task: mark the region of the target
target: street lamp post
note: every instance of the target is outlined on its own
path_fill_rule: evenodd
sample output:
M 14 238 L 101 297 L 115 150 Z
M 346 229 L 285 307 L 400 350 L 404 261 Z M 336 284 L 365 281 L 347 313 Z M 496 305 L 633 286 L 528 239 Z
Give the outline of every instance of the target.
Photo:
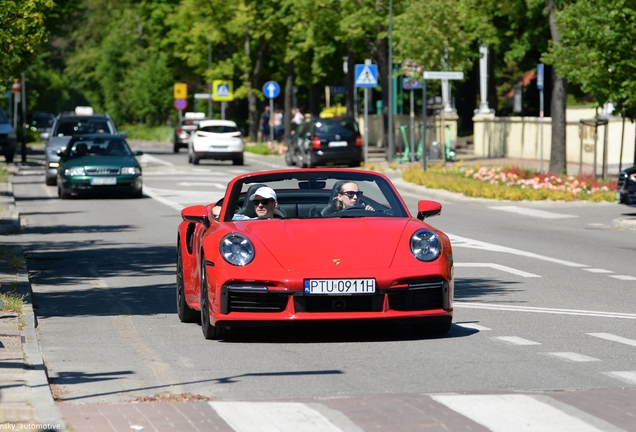
M 390 163 L 393 158 L 394 149 L 393 134 L 393 121 L 392 90 L 392 74 L 393 70 L 392 55 L 392 18 L 393 0 L 389 0 L 389 35 L 388 58 L 388 107 L 388 162 Z

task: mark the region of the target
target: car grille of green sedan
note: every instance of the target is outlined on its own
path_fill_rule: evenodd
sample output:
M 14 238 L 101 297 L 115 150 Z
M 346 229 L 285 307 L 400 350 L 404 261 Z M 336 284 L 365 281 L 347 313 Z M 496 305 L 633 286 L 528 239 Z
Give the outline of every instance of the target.
M 114 168 L 90 168 L 86 169 L 87 176 L 88 175 L 108 175 L 119 174 L 120 172 L 120 168 L 116 168 L 112 167 Z

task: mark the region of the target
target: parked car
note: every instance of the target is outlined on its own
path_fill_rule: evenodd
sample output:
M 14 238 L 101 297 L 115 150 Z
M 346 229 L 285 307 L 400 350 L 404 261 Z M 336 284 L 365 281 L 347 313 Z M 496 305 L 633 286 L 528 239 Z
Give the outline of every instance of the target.
M 616 197 L 621 204 L 636 205 L 636 165 L 620 172 L 618 177 Z
M 13 162 L 17 145 L 17 139 L 16 132 L 5 112 L 0 107 L 0 154 L 4 155 L 6 163 L 10 163 Z
M 142 169 L 135 157 L 144 154 L 140 151 L 132 151 L 123 137 L 118 134 L 100 134 L 76 135 L 71 138 L 65 149 L 58 151 L 60 165 L 57 176 L 58 196 L 63 199 L 69 198 L 73 195 L 95 193 L 107 193 L 122 194 L 138 198 L 142 197 L 143 192 Z
M 191 133 L 188 144 L 188 162 L 197 165 L 201 159 L 231 160 L 234 165 L 243 165 L 244 161 L 244 151 L 245 145 L 243 137 L 235 122 L 226 120 L 203 120 L 198 123 L 197 130 Z
M 441 214 L 441 204 L 423 199 L 417 203 L 418 214 L 413 217 L 390 179 L 381 173 L 349 169 L 288 169 L 242 174 L 229 182 L 217 220 L 211 214 L 217 203 L 189 206 L 181 211 L 182 220 L 177 233 L 176 299 L 179 319 L 183 322 L 200 322 L 205 339 L 229 338 L 228 328 L 250 325 L 275 325 L 311 322 L 375 320 L 381 322 L 397 321 L 410 325 L 418 335 L 443 335 L 450 329 L 453 313 L 453 254 L 448 236 L 427 224 L 425 218 Z M 269 195 L 259 200 L 257 206 L 275 205 L 272 218 L 256 218 L 254 197 L 262 193 Z M 344 200 L 346 195 L 349 207 L 340 208 L 335 204 Z M 359 192 L 352 191 L 351 181 L 356 183 Z
M 290 161 L 300 167 L 312 167 L 331 164 L 338 165 L 346 165 L 352 167 L 358 167 L 363 160 L 363 141 L 356 120 L 352 117 L 332 117 L 330 118 L 314 118 L 308 122 L 306 130 L 297 139 L 294 156 L 290 156 Z
M 95 133 L 99 133 L 114 134 L 118 133 L 115 124 L 111 117 L 107 114 L 94 114 L 90 107 L 77 107 L 74 113 L 63 113 L 57 116 L 54 122 L 50 132 L 45 132 L 40 135 L 45 142 L 45 163 L 46 169 L 45 180 L 46 184 L 52 186 L 56 185 L 59 162 L 58 150 L 65 149 L 70 139 L 75 135 L 79 135 Z M 122 137 L 126 136 L 124 132 L 119 133 Z
M 179 121 L 179 125 L 175 128 L 173 142 L 173 152 L 178 153 L 181 148 L 188 148 L 188 144 L 191 133 L 196 130 L 200 121 L 205 120 L 205 113 L 197 112 L 186 112 L 184 117 Z

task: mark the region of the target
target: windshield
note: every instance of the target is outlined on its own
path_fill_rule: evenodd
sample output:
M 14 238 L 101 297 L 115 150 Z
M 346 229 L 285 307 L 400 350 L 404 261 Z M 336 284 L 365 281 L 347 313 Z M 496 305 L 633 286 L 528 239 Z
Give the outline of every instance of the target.
M 226 220 L 236 220 L 253 219 L 258 218 L 255 207 L 264 204 L 270 207 L 270 217 L 292 219 L 318 218 L 381 217 L 409 217 L 409 213 L 391 185 L 384 177 L 371 174 L 331 171 L 299 174 L 291 173 L 246 178 L 243 182 L 237 182 L 230 196 L 229 204 L 235 211 L 226 213 Z M 274 203 L 267 189 L 260 189 L 263 186 L 274 191 L 275 196 Z
M 353 119 L 345 118 L 333 118 L 329 119 L 321 119 L 315 123 L 314 128 L 316 133 L 339 134 L 354 133 L 358 133 L 358 128 L 357 124 Z
M 132 156 L 132 153 L 124 139 L 117 137 L 103 138 L 87 137 L 83 137 L 79 139 L 72 140 L 68 145 L 69 157 L 90 156 Z
M 116 132 L 111 123 L 104 119 L 74 118 L 62 118 L 58 123 L 54 135 L 59 137 L 66 136 L 72 136 L 78 134 L 105 133 L 111 134 Z
M 232 126 L 222 125 L 216 125 L 212 126 L 204 126 L 199 128 L 199 131 L 215 133 L 232 133 L 239 132 L 237 128 Z

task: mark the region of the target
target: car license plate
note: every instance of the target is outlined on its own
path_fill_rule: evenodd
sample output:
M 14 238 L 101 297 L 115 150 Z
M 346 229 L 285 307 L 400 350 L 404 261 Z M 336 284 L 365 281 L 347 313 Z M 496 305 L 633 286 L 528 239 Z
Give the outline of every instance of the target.
M 209 149 L 214 150 L 220 150 L 227 149 L 227 146 L 217 145 L 212 145 L 214 146 L 210 146 Z
M 363 294 L 371 294 L 375 293 L 376 284 L 375 279 L 304 279 L 304 290 L 305 294 L 342 295 Z
M 103 185 L 114 185 L 117 183 L 117 179 L 114 177 L 104 177 L 102 178 L 91 178 L 90 183 L 92 185 L 98 185 L 96 186 Z
M 333 142 L 329 142 L 328 146 L 331 147 L 345 147 L 349 144 L 345 141 L 331 141 Z
M 620 192 L 616 192 L 616 200 L 620 200 L 621 198 L 621 194 Z

